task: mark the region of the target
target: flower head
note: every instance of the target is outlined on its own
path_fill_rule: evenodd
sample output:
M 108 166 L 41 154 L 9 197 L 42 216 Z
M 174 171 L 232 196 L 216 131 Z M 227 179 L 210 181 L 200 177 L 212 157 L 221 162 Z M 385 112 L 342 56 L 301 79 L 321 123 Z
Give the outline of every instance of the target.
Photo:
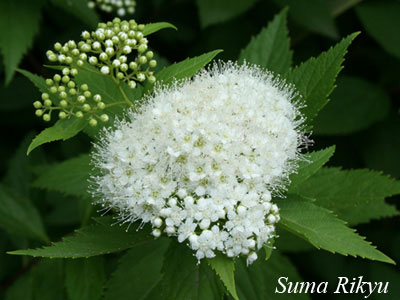
M 101 170 L 101 175 L 93 177 L 95 193 L 105 205 L 118 211 L 122 220 L 130 222 L 138 220 L 152 223 L 154 236 L 159 236 L 162 232 L 177 237 L 179 242 L 186 242 L 198 259 L 214 257 L 217 250 L 231 257 L 246 255 L 249 264 L 258 258 L 255 252 L 274 236 L 275 223 L 279 221 L 279 211 L 277 206 L 271 202 L 271 196 L 285 188 L 289 175 L 295 171 L 299 157 L 299 149 L 303 140 L 301 127 L 303 120 L 295 103 L 293 90 L 283 82 L 258 68 L 227 63 L 202 72 L 189 81 L 166 88 L 159 88 L 138 113 L 131 112 L 128 121 L 116 121 L 116 130 L 105 130 L 93 156 L 94 165 Z

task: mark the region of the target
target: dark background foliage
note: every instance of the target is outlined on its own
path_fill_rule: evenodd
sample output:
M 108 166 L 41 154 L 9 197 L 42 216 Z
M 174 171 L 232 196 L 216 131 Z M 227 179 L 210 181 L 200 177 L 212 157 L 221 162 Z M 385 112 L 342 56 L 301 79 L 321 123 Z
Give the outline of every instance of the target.
M 333 144 L 337 145 L 336 152 L 328 165 L 346 168 L 368 168 L 382 171 L 400 180 L 400 120 L 399 116 L 400 78 L 400 2 L 393 0 L 309 0 L 247 0 L 243 8 L 230 15 L 225 8 L 214 7 L 213 13 L 205 9 L 213 0 L 137 0 L 137 10 L 134 17 L 140 23 L 167 21 L 178 27 L 178 31 L 168 30 L 161 31 L 151 36 L 149 44 L 158 53 L 160 64 L 178 61 L 216 49 L 225 50 L 218 57 L 225 60 L 235 60 L 249 41 L 251 36 L 255 35 L 285 6 L 289 7 L 289 28 L 295 65 L 326 50 L 341 38 L 355 31 L 362 31 L 350 48 L 337 83 L 338 87 L 331 96 L 332 100 L 315 121 L 313 139 L 315 143 L 312 149 L 320 149 Z M 18 73 L 5 85 L 6 74 L 1 61 L 0 66 L 0 106 L 1 146 L 0 175 L 5 183 L 19 192 L 24 188 L 44 218 L 51 240 L 56 240 L 78 226 L 80 208 L 76 201 L 60 194 L 43 192 L 24 185 L 37 170 L 35 166 L 59 161 L 76 156 L 90 148 L 89 139 L 83 134 L 65 142 L 48 144 L 36 150 L 27 158 L 24 153 L 32 135 L 39 132 L 47 125 L 34 115 L 32 104 L 40 95 L 36 88 L 25 78 Z M 390 295 L 373 295 L 371 299 L 400 299 L 400 275 L 396 266 L 336 255 L 323 251 L 310 251 L 294 252 L 287 248 L 290 258 L 304 279 L 311 281 L 330 281 L 332 286 L 336 283 L 338 276 L 356 277 L 361 276 L 370 281 L 390 281 Z M 69 1 L 21 1 L 21 5 L 42 5 L 40 27 L 31 47 L 25 53 L 19 67 L 43 76 L 50 75 L 52 71 L 42 67 L 46 64 L 45 51 L 58 41 L 63 42 L 76 37 L 94 23 L 63 7 Z M 28 240 L 20 238 L 0 229 L 0 299 L 5 299 L 5 293 L 33 264 L 25 258 L 5 255 L 6 251 L 28 246 Z M 400 261 L 400 217 L 395 217 L 357 226 L 358 231 L 396 261 Z M 323 299 L 344 299 L 346 295 L 328 294 Z M 107 20 L 112 16 L 99 12 L 100 19 Z M 36 294 L 45 295 L 47 287 L 43 286 Z M 0 34 L 5 36 L 10 28 L 0 28 Z M 0 18 L 7 18 L 6 11 L 0 11 Z M 387 202 L 399 205 L 395 197 Z M 348 298 L 359 299 L 358 295 L 348 295 Z M 36 245 L 29 242 L 30 248 Z M 234 4 L 233 0 L 224 2 Z

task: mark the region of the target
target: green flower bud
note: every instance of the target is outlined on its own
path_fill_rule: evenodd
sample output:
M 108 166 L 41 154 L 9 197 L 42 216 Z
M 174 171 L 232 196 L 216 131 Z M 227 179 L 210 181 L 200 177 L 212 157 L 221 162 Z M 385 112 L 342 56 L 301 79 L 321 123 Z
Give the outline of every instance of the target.
M 82 107 L 83 111 L 88 112 L 91 110 L 91 106 L 88 104 L 84 104 Z
M 64 87 L 66 86 L 59 86 L 58 89 L 59 92 L 64 92 L 66 88 Z
M 139 24 L 141 25 L 138 25 L 137 29 L 138 27 L 138 30 L 143 31 L 145 27 L 145 25 L 143 24 Z
M 147 58 L 144 56 L 140 56 L 138 60 L 139 63 L 142 64 L 142 65 L 147 63 Z
M 60 98 L 63 99 L 67 98 L 67 93 L 63 91 L 64 92 L 60 92 L 59 95 Z
M 79 111 L 75 113 L 75 116 L 80 119 L 83 118 L 83 113 L 80 111 Z
M 101 110 L 105 108 L 105 103 L 101 102 L 100 101 L 97 105 L 97 107 Z
M 124 74 L 122 72 L 118 72 L 116 77 L 121 80 L 122 79 L 124 78 Z
M 66 108 L 68 106 L 68 102 L 66 100 L 62 100 L 60 101 L 60 105 L 62 108 Z
M 81 53 L 80 52 L 79 49 L 74 49 L 71 51 L 72 55 L 77 56 Z
M 84 103 L 86 100 L 85 96 L 81 95 L 77 97 L 77 101 L 80 103 Z
M 115 18 L 114 18 L 112 22 L 115 24 L 119 24 L 121 21 L 121 19 L 117 17 Z
M 153 68 L 157 66 L 157 61 L 155 60 L 150 60 L 149 65 L 152 69 Z
M 65 61 L 67 64 L 71 64 L 73 61 L 73 59 L 72 58 L 68 56 L 65 60 Z
M 43 116 L 43 120 L 47 122 L 51 120 L 51 118 L 50 114 L 44 114 Z
M 126 63 L 122 63 L 124 64 L 121 64 L 120 69 L 121 71 L 126 72 L 128 69 L 128 65 Z
M 90 98 L 91 96 L 91 92 L 90 91 L 85 91 L 83 94 L 86 98 Z
M 69 75 L 70 73 L 70 69 L 68 68 L 63 68 L 62 72 L 64 76 L 65 75 Z
M 81 88 L 82 91 L 87 91 L 89 88 L 87 84 L 82 84 L 80 88 Z
M 49 99 L 49 94 L 45 93 L 44 94 L 43 92 L 41 96 L 42 100 L 45 100 Z
M 156 80 L 155 76 L 151 75 L 148 77 L 148 81 L 152 84 L 154 84 Z
M 43 114 L 43 110 L 39 109 L 38 108 L 35 112 L 35 114 L 37 117 L 41 117 Z
M 148 48 L 147 45 L 143 44 L 138 47 L 138 52 L 141 53 L 145 52 L 147 49 Z
M 71 69 L 71 74 L 72 76 L 76 76 L 78 74 L 78 70 L 76 68 L 72 68 L 74 69 Z
M 155 56 L 154 55 L 153 51 L 149 51 L 146 53 L 146 57 L 149 59 L 151 59 Z
M 103 114 L 100 116 L 100 120 L 103 122 L 105 122 L 109 121 L 109 118 L 107 114 Z
M 70 81 L 70 77 L 66 75 L 62 77 L 62 82 L 64 83 L 68 83 Z
M 42 107 L 42 103 L 39 101 L 35 101 L 33 104 L 34 108 L 38 109 Z
M 69 88 L 69 94 L 72 95 L 76 95 L 77 94 L 77 90 L 75 88 L 71 88 L 70 90 Z
M 76 86 L 75 83 L 76 82 L 70 81 L 69 81 L 67 85 L 69 89 L 70 88 L 74 88 Z
M 78 66 L 83 66 L 84 62 L 82 60 L 78 60 L 77 63 Z
M 93 100 L 96 102 L 100 102 L 102 100 L 101 95 L 97 94 L 93 96 Z
M 59 82 L 61 80 L 61 76 L 59 74 L 55 74 L 53 77 L 54 81 Z
M 44 101 L 44 106 L 49 107 L 52 105 L 52 101 L 48 99 Z
M 129 81 L 128 84 L 128 86 L 132 89 L 136 87 L 136 82 L 134 81 Z
M 49 89 L 50 93 L 54 94 L 57 93 L 58 89 L 57 91 L 57 87 L 54 86 Z
M 137 76 L 137 80 L 141 82 L 143 82 L 146 78 L 145 74 L 143 73 L 138 73 Z
M 50 86 L 54 84 L 54 81 L 51 79 L 46 79 L 46 83 L 49 87 Z
M 60 51 L 62 49 L 62 45 L 58 42 L 54 44 L 54 48 L 56 51 Z
M 77 48 L 76 47 L 76 43 L 72 40 L 71 39 L 68 43 L 68 47 L 71 49 Z
M 138 66 L 136 62 L 131 62 L 129 65 L 129 67 L 133 70 L 137 70 Z
M 58 115 L 60 119 L 65 119 L 67 116 L 68 115 L 64 112 L 63 111 L 59 112 L 59 115 Z
M 96 127 L 98 122 L 96 121 L 98 120 L 92 119 L 89 120 L 89 125 L 93 127 Z
M 90 33 L 88 31 L 84 31 L 84 33 L 83 31 L 81 35 L 83 39 L 89 39 L 90 37 Z

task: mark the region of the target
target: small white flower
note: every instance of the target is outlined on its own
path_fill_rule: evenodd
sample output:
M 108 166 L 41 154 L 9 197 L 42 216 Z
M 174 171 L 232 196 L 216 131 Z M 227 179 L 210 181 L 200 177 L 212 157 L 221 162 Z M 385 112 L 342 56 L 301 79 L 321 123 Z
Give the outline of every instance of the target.
M 101 70 L 101 73 L 105 74 L 109 74 L 110 71 L 108 66 L 102 66 L 100 72 Z
M 115 121 L 115 131 L 105 130 L 100 143 L 96 145 L 96 152 L 92 155 L 94 164 L 100 170 L 102 175 L 93 177 L 94 195 L 99 196 L 105 205 L 117 209 L 124 220 L 132 221 L 152 222 L 154 236 L 158 237 L 160 231 L 172 236 L 177 236 L 179 242 L 186 242 L 198 259 L 214 257 L 217 250 L 231 257 L 246 255 L 248 264 L 257 259 L 257 251 L 274 236 L 275 225 L 279 220 L 279 208 L 271 202 L 271 194 L 277 196 L 285 187 L 291 174 L 296 170 L 303 133 L 301 127 L 303 119 L 299 112 L 292 89 L 270 74 L 255 67 L 228 63 L 200 73 L 192 79 L 169 88 L 159 89 L 149 98 L 140 112 L 131 112 L 127 121 Z M 102 68 L 103 73 L 110 71 Z

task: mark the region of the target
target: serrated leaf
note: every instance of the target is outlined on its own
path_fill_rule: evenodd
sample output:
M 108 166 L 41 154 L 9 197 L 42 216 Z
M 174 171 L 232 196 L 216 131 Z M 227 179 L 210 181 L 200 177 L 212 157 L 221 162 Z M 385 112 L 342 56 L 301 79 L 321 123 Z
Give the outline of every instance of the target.
M 218 54 L 223 50 L 215 50 L 210 52 L 209 52 L 193 58 L 188 58 L 180 62 L 171 65 L 163 69 L 157 73 L 157 80 L 162 82 L 164 84 L 170 84 L 174 79 L 178 80 L 191 77 L 195 74 L 206 65 Z
M 236 272 L 235 276 L 239 298 L 242 300 L 255 300 L 278 299 L 290 300 L 309 299 L 311 298 L 307 294 L 303 293 L 284 293 L 280 294 L 275 292 L 275 288 L 281 288 L 278 284 L 278 279 L 281 277 L 288 277 L 291 282 L 300 282 L 304 281 L 300 277 L 296 269 L 289 259 L 274 249 L 272 255 L 268 261 L 261 257 L 248 267 L 244 259 L 237 259 L 236 264 Z
M 44 171 L 40 173 L 39 177 L 32 183 L 33 187 L 60 192 L 69 195 L 81 197 L 89 196 L 88 191 L 89 181 L 91 168 L 90 165 L 90 158 L 88 154 L 83 154 L 78 157 L 66 160 L 60 163 L 44 168 Z
M 333 91 L 336 78 L 341 69 L 347 49 L 358 33 L 353 33 L 331 48 L 327 51 L 322 53 L 316 58 L 311 58 L 291 71 L 287 76 L 287 80 L 295 85 L 297 89 L 300 93 L 306 106 L 301 110 L 307 120 L 306 121 L 309 125 L 319 111 L 327 104 L 329 100 L 328 98 L 332 91 Z
M 285 199 L 275 199 L 280 209 L 280 215 L 281 219 L 278 225 L 298 235 L 308 241 L 317 248 L 344 255 L 358 256 L 367 259 L 380 261 L 388 263 L 395 264 L 393 260 L 378 250 L 362 237 L 356 233 L 354 229 L 347 227 L 344 221 L 334 216 L 332 212 L 309 201 L 307 201 L 297 196 L 291 195 Z
M 41 17 L 41 11 L 42 7 L 45 2 L 44 0 L 30 1 L 32 0 L 22 0 L 18 1 L 8 0 L 2 0 L 0 3 L 0 11 L 2 12 L 2 16 L 0 19 L 0 49 L 3 55 L 6 77 L 6 83 L 10 82 L 18 65 L 26 52 L 32 45 L 34 37 L 37 33 L 39 29 L 39 25 Z
M 49 127 L 44 130 L 38 135 L 34 138 L 29 146 L 27 151 L 27 155 L 36 148 L 46 143 L 60 140 L 64 141 L 73 137 L 83 130 L 87 125 L 87 119 L 81 119 L 73 118 L 71 119 L 58 120 L 52 127 Z
M 335 212 L 338 216 L 351 224 L 357 224 L 367 222 L 372 219 L 395 216 L 400 214 L 395 207 L 385 203 L 384 198 L 394 195 L 400 194 L 400 182 L 383 175 L 379 172 L 366 170 L 342 170 L 338 168 L 322 168 L 319 172 L 314 175 L 291 191 L 304 197 L 315 199 L 316 204 L 324 207 Z
M 374 39 L 389 53 L 400 59 L 400 36 L 397 30 L 390 30 L 400 28 L 400 3 L 397 1 L 392 1 L 380 0 L 378 1 L 368 1 L 356 6 L 356 12 L 359 18 L 369 35 Z
M 236 291 L 234 275 L 235 268 L 235 264 L 232 258 L 228 258 L 226 255 L 218 254 L 213 258 L 208 260 L 208 262 L 211 267 L 221 279 L 228 291 L 234 299 L 238 300 L 238 296 Z
M 143 229 L 137 231 L 131 226 L 129 231 L 126 231 L 127 226 L 113 225 L 111 219 L 102 223 L 92 225 L 76 230 L 75 235 L 67 236 L 60 242 L 55 242 L 50 246 L 34 249 L 18 250 L 7 253 L 17 255 L 27 255 L 35 257 L 64 258 L 78 258 L 89 257 L 117 252 L 140 245 L 152 240 L 152 237 L 147 230 Z
M 144 29 L 143 31 L 143 35 L 146 36 L 156 32 L 163 29 L 167 28 L 171 28 L 177 30 L 177 28 L 172 24 L 165 22 L 158 22 L 156 23 L 152 23 L 146 24 Z
M 120 259 L 118 267 L 112 275 L 106 286 L 105 300 L 124 299 L 130 299 L 133 294 L 136 300 L 153 299 L 157 298 L 147 298 L 154 288 L 156 289 L 161 280 L 161 272 L 164 255 L 169 245 L 170 239 L 164 238 L 159 238 L 148 243 L 131 249 Z M 127 284 L 128 277 L 134 279 Z
M 100 94 L 103 102 L 107 105 L 115 103 L 119 103 L 120 104 L 106 108 L 101 112 L 108 114 L 110 120 L 106 123 L 99 122 L 98 126 L 94 127 L 87 126 L 84 132 L 93 137 L 105 126 L 109 126 L 113 124 L 115 118 L 124 116 L 124 110 L 129 108 L 129 105 L 123 95 L 124 92 L 129 102 L 137 106 L 140 104 L 139 100 L 142 96 L 143 92 L 143 88 L 141 85 L 137 85 L 133 90 L 129 88 L 126 83 L 122 82 L 117 85 L 110 76 L 107 76 L 101 73 L 89 64 L 85 64 L 84 68 L 80 68 L 78 73 L 75 77 L 75 80 L 78 85 L 87 84 L 92 94 Z
M 69 300 L 97 300 L 101 298 L 103 291 L 103 287 L 106 277 L 104 267 L 104 262 L 103 257 L 99 256 L 84 259 L 66 260 L 65 263 L 65 285 Z
M 275 2 L 282 7 L 289 6 L 289 16 L 298 24 L 302 26 L 306 29 L 311 31 L 334 39 L 338 38 L 338 32 L 333 18 L 330 12 L 325 0 L 275 0 Z
M 26 269 L 27 273 L 22 273 L 21 275 L 7 291 L 5 298 L 7 300 L 38 300 L 36 299 L 45 300 L 62 300 L 66 299 L 64 292 L 63 269 L 63 260 L 42 260 L 35 265 L 33 265 L 31 269 Z
M 317 172 L 324 164 L 326 164 L 333 154 L 335 150 L 335 145 L 330 147 L 322 150 L 316 151 L 310 153 L 306 153 L 303 160 L 299 162 L 299 166 L 297 170 L 297 173 L 290 175 L 290 179 L 291 183 L 289 187 L 289 192 L 290 192 L 303 182 L 307 180 L 311 176 Z
M 290 49 L 290 41 L 288 35 L 286 20 L 287 18 L 287 9 L 284 9 L 280 14 L 276 15 L 272 21 L 257 35 L 251 39 L 250 43 L 241 52 L 239 58 L 239 62 L 243 62 L 245 60 L 250 63 L 255 64 L 274 72 L 281 74 L 285 74 L 290 68 L 292 61 L 292 52 Z
M 48 87 L 46 84 L 45 79 L 28 71 L 21 69 L 17 69 L 17 71 L 26 77 L 43 93 L 48 92 Z
M 93 29 L 95 29 L 100 20 L 98 15 L 96 14 L 95 10 L 89 8 L 87 2 L 88 1 L 76 0 L 51 0 L 52 4 L 75 16 Z
M 199 15 L 201 26 L 204 28 L 208 26 L 226 21 L 235 17 L 245 12 L 253 6 L 258 0 L 237 1 L 225 0 L 196 0 L 199 11 Z
M 386 92 L 378 86 L 360 78 L 348 76 L 342 76 L 338 78 L 336 90 L 332 93 L 331 100 L 319 114 L 314 121 L 314 133 L 322 135 L 345 135 L 354 133 L 367 128 L 385 118 L 390 110 L 391 104 L 390 99 Z
M 47 242 L 48 240 L 40 215 L 36 208 L 32 204 L 29 199 L 17 194 L 0 183 L 0 227 L 12 234 L 24 237 L 36 239 L 40 241 Z
M 205 262 L 197 264 L 197 261 L 192 252 L 187 246 L 175 243 L 170 246 L 164 258 L 164 264 L 162 270 L 163 275 L 161 285 L 162 290 L 160 299 L 171 300 L 186 299 L 197 300 L 201 300 L 205 299 L 210 300 L 221 300 L 224 290 L 214 272 Z

